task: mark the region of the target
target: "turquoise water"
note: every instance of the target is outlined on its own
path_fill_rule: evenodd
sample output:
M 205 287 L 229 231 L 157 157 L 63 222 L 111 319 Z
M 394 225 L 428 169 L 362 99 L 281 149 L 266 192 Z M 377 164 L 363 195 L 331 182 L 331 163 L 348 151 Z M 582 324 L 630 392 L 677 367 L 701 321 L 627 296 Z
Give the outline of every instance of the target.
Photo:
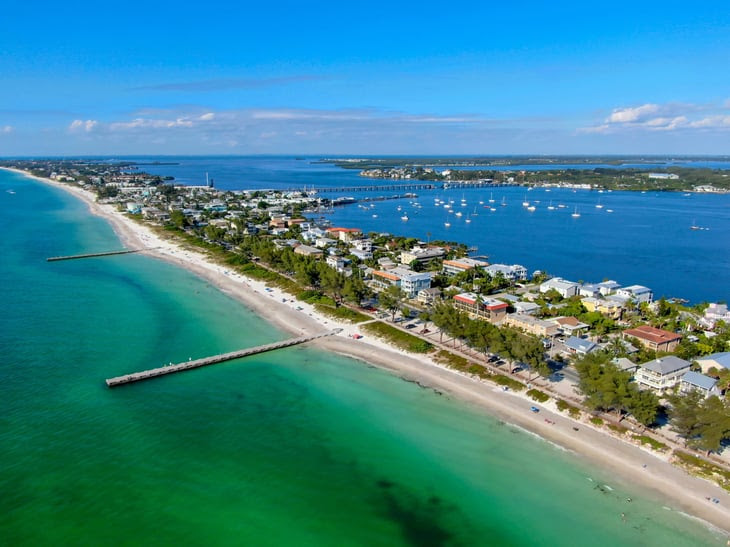
M 210 286 L 181 269 L 138 255 L 47 264 L 46 256 L 119 248 L 118 241 L 106 223 L 85 213 L 84 206 L 62 192 L 0 172 L 0 202 L 5 220 L 0 277 L 3 313 L 0 317 L 0 488 L 0 538 L 11 545 L 81 544 L 212 545 L 673 545 L 724 544 L 725 540 L 657 500 L 592 468 L 578 458 L 471 407 L 354 360 L 300 347 L 110 390 L 103 385 L 104 378 L 166 363 L 275 340 L 285 336 Z M 596 484 L 609 484 L 614 490 L 596 490 Z

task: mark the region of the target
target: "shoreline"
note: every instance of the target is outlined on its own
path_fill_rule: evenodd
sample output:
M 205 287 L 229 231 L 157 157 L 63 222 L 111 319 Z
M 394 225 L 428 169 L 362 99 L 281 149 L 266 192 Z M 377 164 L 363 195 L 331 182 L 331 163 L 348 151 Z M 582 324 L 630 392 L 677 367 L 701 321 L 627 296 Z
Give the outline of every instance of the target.
M 619 439 L 595 428 L 588 423 L 576 421 L 557 411 L 553 402 L 538 405 L 541 409 L 539 416 L 530 412 L 529 407 L 537 404 L 523 394 L 502 391 L 499 387 L 462 374 L 438 364 L 427 356 L 408 354 L 370 336 L 356 341 L 349 336 L 359 331 L 359 326 L 340 322 L 320 314 L 309 304 L 297 301 L 277 288 L 267 292 L 265 283 L 248 278 L 210 261 L 197 250 L 188 249 L 160 237 L 147 227 L 128 219 L 113 206 L 97 203 L 93 194 L 79 187 L 33 176 L 22 170 L 6 169 L 21 175 L 60 189 L 82 200 L 91 213 L 106 220 L 127 248 L 145 248 L 145 253 L 185 269 L 204 279 L 229 296 L 249 307 L 254 313 L 283 331 L 296 335 L 316 333 L 338 327 L 344 329 L 339 335 L 316 342 L 317 347 L 383 368 L 403 378 L 481 408 L 490 415 L 535 434 L 547 441 L 569 450 L 586 462 L 597 464 L 604 474 L 615 473 L 621 482 L 652 492 L 654 498 L 665 499 L 675 505 L 675 511 L 682 511 L 730 534 L 730 493 L 708 481 L 694 477 L 668 462 L 667 458 Z M 710 503 L 705 496 L 721 499 L 719 504 Z M 579 424 L 580 431 L 572 430 Z

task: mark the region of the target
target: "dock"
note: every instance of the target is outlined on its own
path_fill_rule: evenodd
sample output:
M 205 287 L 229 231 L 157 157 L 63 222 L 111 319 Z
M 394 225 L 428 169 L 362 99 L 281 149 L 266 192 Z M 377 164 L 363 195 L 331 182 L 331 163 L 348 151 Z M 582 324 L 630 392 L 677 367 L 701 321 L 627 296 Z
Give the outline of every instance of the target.
M 188 370 L 232 360 L 301 344 L 337 334 L 343 330 L 338 328 L 327 332 L 315 335 L 294 338 L 278 342 L 216 355 L 148 370 L 107 379 L 105 381 L 109 388 Z
M 94 253 L 91 253 L 75 255 L 51 257 L 45 259 L 49 262 L 80 259 L 100 257 L 128 254 L 141 252 L 149 249 L 127 249 L 123 250 L 113 251 Z

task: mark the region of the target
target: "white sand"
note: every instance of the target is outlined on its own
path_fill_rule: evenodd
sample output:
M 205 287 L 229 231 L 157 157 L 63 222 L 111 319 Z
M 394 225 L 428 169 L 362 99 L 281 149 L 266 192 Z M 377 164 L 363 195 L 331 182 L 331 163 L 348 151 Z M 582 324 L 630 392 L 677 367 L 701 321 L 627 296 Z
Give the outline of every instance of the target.
M 654 492 L 657 501 L 698 517 L 730 533 L 730 494 L 712 483 L 692 476 L 670 463 L 663 457 L 617 438 L 584 422 L 577 422 L 555 410 L 554 403 L 539 406 L 542 410 L 536 415 L 529 410 L 535 403 L 523 394 L 505 392 L 493 385 L 446 368 L 426 356 L 409 354 L 370 336 L 355 341 L 350 335 L 360 332 L 357 326 L 336 321 L 320 314 L 309 304 L 293 300 L 291 296 L 274 287 L 268 292 L 263 282 L 247 278 L 210 261 L 201 253 L 161 238 L 148 228 L 130 219 L 111 206 L 97 203 L 94 195 L 78 187 L 36 177 L 30 177 L 71 193 L 86 203 L 92 213 L 106 218 L 127 248 L 147 248 L 145 253 L 188 269 L 252 309 L 255 313 L 284 330 L 296 335 L 318 333 L 338 327 L 344 330 L 338 335 L 320 340 L 316 344 L 325 349 L 378 365 L 399 375 L 459 399 L 478 405 L 507 422 L 520 426 L 585 458 L 591 463 L 616 474 L 617 479 L 625 483 L 646 488 Z M 707 496 L 720 499 L 719 505 L 708 501 Z M 25 171 L 12 170 L 29 177 Z

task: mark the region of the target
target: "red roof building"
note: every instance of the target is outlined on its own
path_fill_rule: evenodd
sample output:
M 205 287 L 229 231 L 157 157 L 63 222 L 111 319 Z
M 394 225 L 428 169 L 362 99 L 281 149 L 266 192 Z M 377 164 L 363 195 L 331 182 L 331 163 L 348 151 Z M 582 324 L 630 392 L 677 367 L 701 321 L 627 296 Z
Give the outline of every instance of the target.
M 660 329 L 647 325 L 641 326 L 623 331 L 623 338 L 631 337 L 635 338 L 644 346 L 649 349 L 656 351 L 670 352 L 674 350 L 681 340 L 682 336 L 672 332 Z

